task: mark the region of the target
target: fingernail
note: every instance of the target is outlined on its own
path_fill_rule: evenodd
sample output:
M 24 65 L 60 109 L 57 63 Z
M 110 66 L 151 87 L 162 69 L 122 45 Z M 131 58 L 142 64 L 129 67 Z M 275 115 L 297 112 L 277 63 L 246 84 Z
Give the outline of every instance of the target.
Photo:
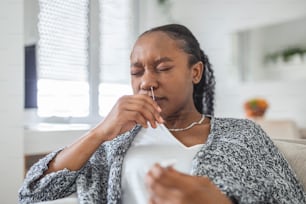
M 152 124 L 151 122 L 151 127 L 155 129 L 157 127 L 155 122 L 153 122 Z

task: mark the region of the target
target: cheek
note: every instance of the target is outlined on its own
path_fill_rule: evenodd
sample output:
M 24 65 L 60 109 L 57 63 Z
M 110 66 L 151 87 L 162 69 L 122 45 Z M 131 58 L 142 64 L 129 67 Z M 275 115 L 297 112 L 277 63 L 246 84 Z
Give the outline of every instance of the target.
M 172 90 L 176 95 L 176 97 L 184 97 L 182 98 L 192 95 L 193 85 L 191 78 L 187 79 L 187 75 L 185 78 L 180 78 L 174 81 L 168 81 L 168 83 L 173 84 L 172 89 Z

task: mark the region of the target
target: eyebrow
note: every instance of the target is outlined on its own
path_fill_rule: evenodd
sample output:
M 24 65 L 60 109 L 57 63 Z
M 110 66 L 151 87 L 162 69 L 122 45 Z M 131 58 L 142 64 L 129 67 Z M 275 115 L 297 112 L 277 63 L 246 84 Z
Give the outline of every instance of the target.
M 172 62 L 173 60 L 171 58 L 167 57 L 162 57 L 157 60 L 153 62 L 155 63 L 153 63 L 155 66 L 163 62 Z
M 156 66 L 161 63 L 166 62 L 172 62 L 173 60 L 171 58 L 167 57 L 162 57 L 156 60 L 151 64 L 154 66 Z M 143 63 L 142 63 L 138 61 L 131 63 L 132 64 L 129 66 L 134 67 L 142 68 L 144 66 Z
M 130 67 L 131 66 L 132 67 L 136 67 L 140 68 L 144 66 L 143 65 L 142 63 L 137 61 L 138 62 L 131 63 Z

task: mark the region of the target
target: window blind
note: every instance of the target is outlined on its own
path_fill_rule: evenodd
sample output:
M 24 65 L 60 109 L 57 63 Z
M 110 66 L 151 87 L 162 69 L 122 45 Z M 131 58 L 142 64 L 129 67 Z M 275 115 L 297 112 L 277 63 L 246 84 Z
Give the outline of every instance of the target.
M 89 7 L 88 0 L 69 0 L 65 1 L 59 0 L 39 0 L 40 11 L 38 24 L 39 36 L 38 59 L 39 75 L 39 79 L 53 79 L 77 81 L 88 81 L 88 17 Z

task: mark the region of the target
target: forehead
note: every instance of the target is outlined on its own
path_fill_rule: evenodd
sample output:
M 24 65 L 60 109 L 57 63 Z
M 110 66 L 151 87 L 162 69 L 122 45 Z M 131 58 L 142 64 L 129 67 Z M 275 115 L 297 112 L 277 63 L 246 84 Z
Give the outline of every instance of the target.
M 166 33 L 159 31 L 153 31 L 155 32 L 147 33 L 145 34 L 138 39 L 135 44 L 131 54 L 131 57 L 135 56 L 144 55 L 151 55 L 155 54 L 157 55 L 170 54 L 174 52 L 182 52 L 182 51 L 178 45 L 178 41 L 174 39 L 169 37 Z

